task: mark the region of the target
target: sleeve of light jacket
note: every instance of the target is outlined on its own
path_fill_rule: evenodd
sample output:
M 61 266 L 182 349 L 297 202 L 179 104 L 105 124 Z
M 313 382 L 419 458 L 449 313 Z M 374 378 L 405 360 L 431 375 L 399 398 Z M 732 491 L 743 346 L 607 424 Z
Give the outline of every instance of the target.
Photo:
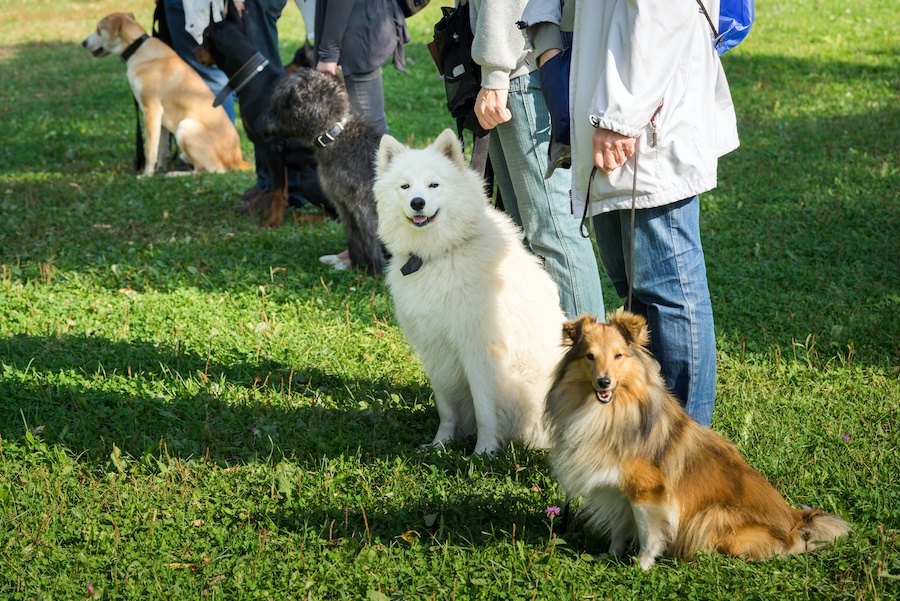
M 527 31 L 532 43 L 536 57 L 540 57 L 544 52 L 552 48 L 564 49 L 565 45 L 559 26 L 562 18 L 560 0 L 529 0 L 522 16 L 522 20 L 527 26 Z
M 608 35 L 607 51 L 605 57 L 605 72 L 593 97 L 590 112 L 595 117 L 599 128 L 608 129 L 629 137 L 639 137 L 663 98 L 664 93 L 683 62 L 690 35 L 697 35 L 690 21 L 698 18 L 698 8 L 695 2 L 686 0 L 618 0 L 612 9 L 616 11 Z M 590 31 L 590 24 L 576 24 L 576 35 Z
M 488 89 L 509 89 L 509 74 L 515 70 L 525 47 L 525 38 L 516 25 L 520 18 L 527 0 L 470 0 L 469 7 L 474 29 L 473 33 L 472 58 L 482 69 L 482 87 Z
M 349 23 L 355 0 L 329 0 L 325 2 L 317 2 L 317 10 L 325 10 L 323 28 L 317 49 L 318 61 L 339 63 L 343 37 Z

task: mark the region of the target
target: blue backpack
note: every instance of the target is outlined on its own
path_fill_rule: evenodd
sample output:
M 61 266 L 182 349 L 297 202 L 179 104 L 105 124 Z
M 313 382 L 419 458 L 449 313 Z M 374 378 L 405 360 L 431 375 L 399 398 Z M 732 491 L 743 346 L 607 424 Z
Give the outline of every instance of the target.
M 719 55 L 739 44 L 748 34 L 754 18 L 754 5 L 753 0 L 721 0 L 718 29 L 713 23 L 702 1 L 697 0 L 701 10 L 706 17 L 714 35 L 714 45 Z

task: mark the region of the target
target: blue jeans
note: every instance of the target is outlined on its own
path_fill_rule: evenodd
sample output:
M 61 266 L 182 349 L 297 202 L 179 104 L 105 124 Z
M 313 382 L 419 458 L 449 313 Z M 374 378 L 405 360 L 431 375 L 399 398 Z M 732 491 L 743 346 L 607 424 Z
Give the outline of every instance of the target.
M 511 120 L 491 130 L 489 154 L 505 208 L 514 221 L 522 227 L 531 250 L 540 258 L 559 290 L 561 308 L 570 320 L 584 313 L 603 319 L 604 309 L 598 268 L 591 240 L 580 236 L 578 219 L 572 215 L 569 193 L 571 177 L 569 170 L 557 169 L 549 179 L 545 179 L 550 133 L 550 118 L 541 91 L 537 71 L 510 80 L 508 108 L 512 114 Z
M 636 211 L 635 226 L 633 296 L 632 311 L 645 316 L 649 324 L 652 352 L 659 362 L 665 382 L 695 420 L 705 426 L 709 426 L 712 418 L 716 384 L 716 353 L 713 317 L 699 227 L 699 197 L 695 196 L 666 206 Z M 593 220 L 601 261 L 619 296 L 626 300 L 628 292 L 627 264 L 630 251 L 630 210 L 618 210 L 594 216 Z
M 198 62 L 194 55 L 194 51 L 198 46 L 197 42 L 185 29 L 185 15 L 182 0 L 166 0 L 164 6 L 166 19 L 172 40 L 173 48 L 177 54 L 197 72 L 216 96 L 227 84 L 229 78 L 217 67 L 207 67 Z M 222 105 L 231 121 L 234 122 L 235 117 L 234 102 L 234 94 L 230 94 Z
M 384 134 L 388 132 L 385 109 L 382 79 L 382 69 L 378 68 L 374 71 L 363 73 L 345 74 L 344 79 L 351 107 L 354 112 L 363 116 L 374 126 L 379 133 Z

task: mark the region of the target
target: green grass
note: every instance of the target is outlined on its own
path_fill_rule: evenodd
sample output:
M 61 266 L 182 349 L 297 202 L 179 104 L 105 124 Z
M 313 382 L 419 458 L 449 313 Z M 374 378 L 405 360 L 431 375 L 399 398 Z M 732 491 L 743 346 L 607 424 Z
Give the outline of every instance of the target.
M 0 2 L 0 523 L 0 599 L 71 599 L 94 597 L 143 599 L 252 598 L 293 599 L 900 599 L 900 381 L 900 300 L 898 176 L 898 30 L 890 2 L 759 2 L 752 36 L 724 58 L 739 116 L 742 147 L 721 162 L 719 189 L 702 197 L 704 237 L 719 345 L 719 394 L 713 423 L 792 503 L 814 505 L 848 517 L 856 531 L 833 548 L 808 556 L 755 564 L 707 554 L 692 562 L 664 560 L 648 574 L 626 562 L 596 559 L 603 543 L 576 525 L 560 539 L 542 509 L 563 502 L 542 454 L 513 446 L 492 461 L 470 456 L 464 443 L 443 452 L 417 450 L 435 431 L 438 421 L 426 375 L 393 320 L 384 282 L 327 270 L 316 258 L 344 247 L 339 225 L 305 222 L 295 210 L 284 228 L 264 230 L 257 216 L 237 215 L 229 209 L 251 174 L 139 179 L 131 172 L 134 113 L 121 62 L 93 59 L 78 45 L 104 14 L 123 7 L 110 2 Z M 384 71 L 390 126 L 398 138 L 421 146 L 452 123 L 443 108 L 443 91 L 424 45 L 438 8 L 413 19 L 409 74 Z M 282 24 L 282 55 L 288 57 L 303 38 L 296 9 L 288 5 Z M 146 5 L 137 16 L 145 25 L 151 16 Z

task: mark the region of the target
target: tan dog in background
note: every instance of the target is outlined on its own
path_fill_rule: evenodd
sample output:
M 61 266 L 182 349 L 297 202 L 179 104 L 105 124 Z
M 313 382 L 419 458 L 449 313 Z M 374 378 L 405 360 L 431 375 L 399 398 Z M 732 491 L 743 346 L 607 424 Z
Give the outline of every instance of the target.
M 611 554 L 620 554 L 632 545 L 640 547 L 639 566 L 648 570 L 660 554 L 690 559 L 698 551 L 714 551 L 755 560 L 802 553 L 822 547 L 850 531 L 847 521 L 816 509 L 799 510 L 789 506 L 763 475 L 747 464 L 730 441 L 694 421 L 666 388 L 657 363 L 648 350 L 649 334 L 645 318 L 621 311 L 609 316 L 607 325 L 588 317 L 564 324 L 564 337 L 571 346 L 557 369 L 548 398 L 546 414 L 552 442 L 551 458 L 555 475 L 571 497 L 583 497 L 587 527 L 609 535 Z
M 131 13 L 113 13 L 100 20 L 95 31 L 81 43 L 97 58 L 111 54 L 121 57 L 131 45 L 133 53 L 126 57 L 128 81 L 143 113 L 147 133 L 145 143 L 146 164 L 143 175 L 154 174 L 159 149 L 162 127 L 173 133 L 185 159 L 193 165 L 195 170 L 218 173 L 233 169 L 246 170 L 253 167 L 242 159 L 238 133 L 222 107 L 213 107 L 214 95 L 198 74 L 167 45 L 158 39 L 147 37 L 141 42 L 146 33 Z

